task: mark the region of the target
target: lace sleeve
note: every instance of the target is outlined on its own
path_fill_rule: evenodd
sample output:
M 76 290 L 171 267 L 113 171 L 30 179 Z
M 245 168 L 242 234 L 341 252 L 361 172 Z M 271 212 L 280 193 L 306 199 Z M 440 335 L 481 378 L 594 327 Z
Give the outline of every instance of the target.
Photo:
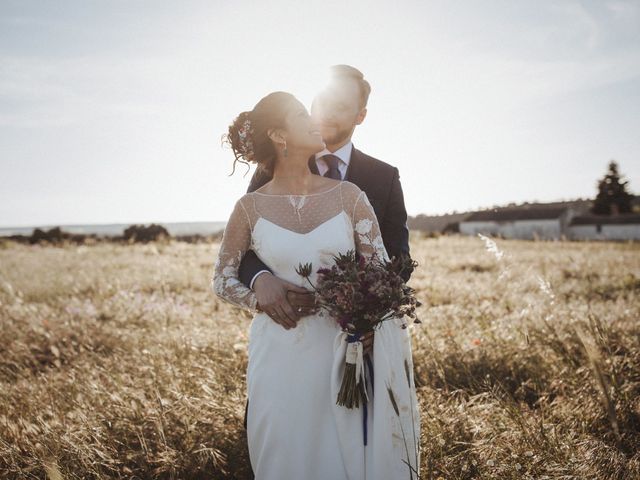
M 354 237 L 357 251 L 366 258 L 370 258 L 375 254 L 379 259 L 387 261 L 389 260 L 383 241 L 378 221 L 373 208 L 369 201 L 365 191 L 360 192 L 355 202 L 353 211 Z
M 251 245 L 251 224 L 247 213 L 240 198 L 237 202 L 225 228 L 217 259 L 215 264 L 211 281 L 211 287 L 217 296 L 230 303 L 253 312 L 257 312 L 257 300 L 253 291 L 248 288 L 239 280 L 238 269 L 242 258 Z

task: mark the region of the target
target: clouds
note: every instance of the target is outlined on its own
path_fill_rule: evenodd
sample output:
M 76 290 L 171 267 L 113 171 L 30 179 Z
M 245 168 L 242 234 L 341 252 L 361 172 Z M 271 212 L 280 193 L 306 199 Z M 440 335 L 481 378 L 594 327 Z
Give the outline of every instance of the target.
M 567 43 L 573 44 L 579 48 L 584 46 L 588 52 L 593 52 L 599 45 L 602 41 L 601 35 L 602 31 L 601 27 L 594 14 L 587 9 L 582 2 L 574 1 L 548 5 L 551 11 L 563 17 L 560 21 L 556 23 L 556 27 L 553 32 L 557 37 L 548 39 L 551 44 L 562 46 Z
M 606 8 L 613 14 L 614 18 L 624 24 L 637 26 L 640 21 L 640 4 L 636 1 L 632 0 L 624 1 L 615 0 L 606 2 L 605 3 Z
M 552 23 L 556 36 L 549 39 L 549 44 L 562 49 L 569 47 L 572 55 L 577 58 L 596 57 L 617 52 L 632 51 L 637 51 L 640 46 L 640 3 L 633 1 L 623 1 L 615 0 L 606 2 L 567 1 L 549 5 L 549 11 L 558 16 Z
M 98 57 L 52 58 L 38 58 L 5 56 L 0 58 L 0 102 L 4 105 L 0 117 L 0 125 L 29 128 L 70 126 L 122 115 L 133 116 L 152 115 L 160 111 L 167 98 L 162 92 L 172 92 L 179 95 L 180 89 L 170 90 L 176 86 L 167 81 L 166 63 L 149 57 L 144 60 L 135 58 L 102 56 Z

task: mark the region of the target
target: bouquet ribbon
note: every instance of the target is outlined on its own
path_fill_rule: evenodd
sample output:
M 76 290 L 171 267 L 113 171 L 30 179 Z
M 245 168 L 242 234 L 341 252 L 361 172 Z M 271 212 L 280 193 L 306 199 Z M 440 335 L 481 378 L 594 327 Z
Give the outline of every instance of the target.
M 362 381 L 365 399 L 363 403 L 363 444 L 367 446 L 367 428 L 368 406 L 369 398 L 366 386 L 364 359 L 370 371 L 371 381 L 373 390 L 373 367 L 371 359 L 369 355 L 363 356 L 363 346 L 360 340 L 360 334 L 347 334 L 346 342 L 348 341 L 346 355 L 346 363 L 355 365 L 354 383 L 357 385 Z
M 369 399 L 365 381 L 363 350 L 363 345 L 360 339 L 360 334 L 350 334 L 346 337 L 348 342 L 346 354 L 346 363 L 355 364 L 355 384 L 363 383 L 365 398 L 368 403 Z

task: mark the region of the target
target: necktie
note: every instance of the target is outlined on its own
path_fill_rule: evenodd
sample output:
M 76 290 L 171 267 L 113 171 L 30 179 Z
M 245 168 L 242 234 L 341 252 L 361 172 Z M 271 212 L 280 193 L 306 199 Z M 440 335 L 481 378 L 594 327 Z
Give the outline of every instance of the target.
M 342 180 L 342 177 L 338 167 L 340 161 L 339 157 L 329 154 L 322 157 L 322 158 L 329 167 L 328 171 L 323 176 L 326 177 L 338 180 Z

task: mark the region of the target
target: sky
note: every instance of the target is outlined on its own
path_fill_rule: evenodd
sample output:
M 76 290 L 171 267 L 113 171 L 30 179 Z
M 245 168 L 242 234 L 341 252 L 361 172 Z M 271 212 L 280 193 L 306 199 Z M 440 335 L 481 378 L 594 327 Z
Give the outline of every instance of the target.
M 73 224 L 226 221 L 237 199 L 245 193 L 252 173 L 240 168 L 230 177 L 234 157 L 219 141 L 234 117 L 274 90 L 290 91 L 308 106 L 325 81 L 329 65 L 350 64 L 361 70 L 372 85 L 367 118 L 356 130 L 352 142 L 362 151 L 398 167 L 409 215 L 467 211 L 515 202 L 549 201 L 595 197 L 597 179 L 603 176 L 611 159 L 617 160 L 633 194 L 640 193 L 640 0 L 558 1 L 307 0 L 232 1 L 60 0 L 56 1 L 4 0 L 0 2 L 0 227 Z

